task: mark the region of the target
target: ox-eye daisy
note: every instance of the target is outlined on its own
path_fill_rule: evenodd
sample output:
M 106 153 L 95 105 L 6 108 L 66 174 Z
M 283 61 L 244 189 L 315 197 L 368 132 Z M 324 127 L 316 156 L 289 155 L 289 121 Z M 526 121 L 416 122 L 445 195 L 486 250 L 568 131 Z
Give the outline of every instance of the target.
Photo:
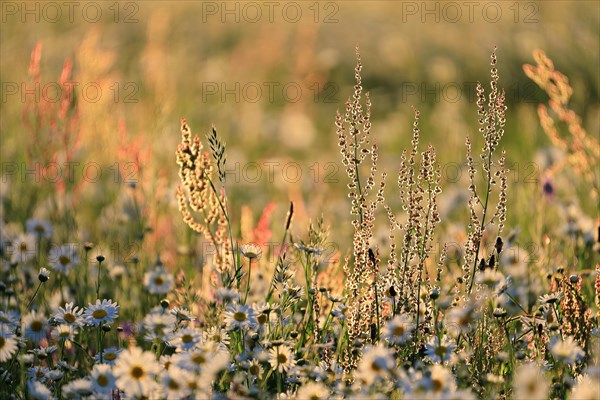
M 452 352 L 456 346 L 454 341 L 446 336 L 444 336 L 440 342 L 439 337 L 433 337 L 426 345 L 426 354 L 431 361 L 435 363 L 442 363 L 449 360 L 451 358 Z
M 97 363 L 102 363 L 110 365 L 115 365 L 116 361 L 123 350 L 112 347 L 103 350 L 102 353 L 97 353 L 94 357 Z
M 186 351 L 192 349 L 196 347 L 201 343 L 202 339 L 202 333 L 196 329 L 188 327 L 189 328 L 180 329 L 170 335 L 168 341 L 170 346 L 176 347 L 178 351 Z
M 48 322 L 47 318 L 43 315 L 34 310 L 23 318 L 23 329 L 25 336 L 35 342 L 42 340 L 46 337 L 46 330 L 48 326 Z
M 74 246 L 70 245 L 63 245 L 59 247 L 54 247 L 50 250 L 49 257 L 50 266 L 56 271 L 65 274 L 72 270 L 79 261 L 79 258 L 77 254 L 77 250 Z
M 112 366 L 105 364 L 96 364 L 93 368 L 90 375 L 93 390 L 98 393 L 107 394 L 116 388 L 115 384 L 116 380 L 114 375 L 112 371 Z
M 555 337 L 551 339 L 549 346 L 550 351 L 553 357 L 557 360 L 569 365 L 573 365 L 580 360 L 584 358 L 585 353 L 572 336 L 568 336 L 563 341 L 559 336 L 555 336 Z
M 388 322 L 383 331 L 383 337 L 395 344 L 402 344 L 406 342 L 410 337 L 414 328 L 412 320 L 407 314 L 402 314 L 397 316 Z
M 356 377 L 367 384 L 372 384 L 376 379 L 386 380 L 390 370 L 394 369 L 395 363 L 392 351 L 380 344 L 376 346 L 366 346 L 356 372 Z
M 293 368 L 296 364 L 292 350 L 287 346 L 283 345 L 272 348 L 269 352 L 269 362 L 272 368 L 280 372 L 285 372 Z
M 101 301 L 98 299 L 95 304 L 89 304 L 85 311 L 83 316 L 86 320 L 87 324 L 90 325 L 97 326 L 104 323 L 111 323 L 118 317 L 118 313 L 120 308 L 115 301 L 114 303 L 110 300 L 105 299 Z
M 155 377 L 160 371 L 160 367 L 153 353 L 141 349 L 136 347 L 132 347 L 122 353 L 113 368 L 113 372 L 116 377 L 116 384 L 118 388 L 126 393 L 128 397 L 149 397 L 157 388 Z
M 243 329 L 247 329 L 255 327 L 258 323 L 255 312 L 249 305 L 243 305 L 235 304 L 231 305 L 225 313 L 225 321 L 227 325 L 230 330 L 234 330 L 238 328 Z
M 544 399 L 548 398 L 549 385 L 541 369 L 533 364 L 523 364 L 515 371 L 513 385 L 514 391 L 513 395 L 515 400 Z
M 76 306 L 72 303 L 66 303 L 64 309 L 63 307 L 59 307 L 57 312 L 53 314 L 54 320 L 62 324 L 73 325 L 79 327 L 85 326 L 85 320 L 82 315 L 83 315 L 84 310 Z
M 154 294 L 165 294 L 171 291 L 174 285 L 174 279 L 172 275 L 166 271 L 161 266 L 151 271 L 146 272 L 144 276 L 144 285 L 146 289 L 149 293 Z
M 3 333 L 0 337 L 0 362 L 4 362 L 12 358 L 15 353 L 17 349 L 17 341 L 13 333 Z

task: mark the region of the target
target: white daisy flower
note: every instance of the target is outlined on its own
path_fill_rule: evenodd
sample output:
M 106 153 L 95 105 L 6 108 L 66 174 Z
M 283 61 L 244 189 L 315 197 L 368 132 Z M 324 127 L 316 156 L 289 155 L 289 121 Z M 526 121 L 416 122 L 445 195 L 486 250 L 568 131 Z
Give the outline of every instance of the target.
M 242 329 L 251 329 L 255 327 L 258 323 L 255 312 L 249 305 L 234 304 L 229 306 L 228 310 L 224 314 L 225 322 L 227 325 L 229 330 Z
M 573 388 L 571 395 L 568 399 L 575 400 L 598 400 L 600 397 L 600 380 L 596 377 L 592 377 L 588 374 L 584 374 L 578 381 Z
M 329 399 L 331 392 L 327 386 L 320 382 L 313 382 L 309 381 L 298 389 L 296 397 L 299 400 L 304 399 L 317 400 L 321 399 L 324 400 Z
M 220 347 L 225 348 L 229 345 L 230 341 L 230 337 L 226 330 L 222 329 L 218 327 L 212 327 L 208 329 L 205 335 L 206 339 L 207 340 L 216 344 Z
M 116 384 L 118 388 L 126 393 L 128 397 L 140 397 L 144 396 L 148 397 L 154 393 L 157 389 L 155 379 L 156 375 L 160 372 L 160 367 L 153 353 L 141 349 L 136 347 L 132 347 L 127 350 L 122 352 L 113 368 L 113 372 L 116 377 Z
M 515 277 L 520 278 L 526 275 L 528 268 L 530 252 L 518 246 L 514 246 L 508 247 L 507 245 L 500 255 L 499 264 L 508 275 Z
M 431 361 L 435 363 L 443 363 L 451 359 L 452 352 L 456 347 L 455 341 L 451 339 L 444 335 L 441 342 L 437 336 L 432 337 L 426 345 L 426 354 Z
M 32 259 L 36 256 L 37 252 L 37 246 L 36 237 L 31 234 L 22 234 L 12 241 L 11 246 L 12 251 L 8 251 L 11 256 L 11 263 L 23 263 L 28 261 Z
M 338 303 L 335 307 L 331 312 L 333 316 L 339 318 L 337 319 L 343 320 L 347 318 L 349 314 L 350 310 L 350 309 L 346 304 L 342 303 Z
M 463 306 L 456 307 L 451 310 L 450 311 L 446 322 L 447 328 L 458 334 L 458 332 L 467 333 L 471 331 L 477 325 L 476 323 L 480 316 L 477 310 L 475 303 L 471 302 Z
M 28 368 L 27 373 L 28 378 L 40 381 L 40 382 L 44 382 L 48 380 L 49 378 L 50 369 L 46 367 L 40 366 L 35 366 L 37 367 L 32 367 Z
M 384 328 L 382 337 L 386 339 L 391 343 L 397 344 L 399 345 L 405 343 L 411 336 L 412 332 L 414 328 L 412 318 L 406 314 L 402 314 L 397 316 L 388 322 Z
M 73 340 L 77 333 L 77 329 L 75 326 L 66 324 L 61 324 L 52 328 L 51 333 L 51 337 L 55 340 L 61 341 L 68 340 Z
M 193 373 L 184 370 L 176 366 L 172 366 L 167 370 L 163 371 L 160 376 L 160 383 L 162 386 L 164 392 L 165 398 L 172 399 L 180 399 L 185 398 L 191 394 L 190 382 L 194 382 L 197 378 Z
M 202 339 L 202 333 L 198 330 L 194 328 L 189 327 L 187 328 L 180 329 L 170 335 L 168 341 L 170 346 L 176 347 L 178 351 L 187 351 L 192 349 L 196 347 L 201 343 Z
M 229 368 L 230 366 L 229 359 L 230 361 L 230 354 L 228 351 L 224 351 L 216 349 L 212 349 L 206 352 L 209 360 L 202 371 L 201 380 L 204 382 L 200 382 L 199 387 L 202 388 L 210 388 L 212 383 L 219 373 Z
M 17 344 L 18 344 L 16 337 L 13 333 L 6 332 L 0 335 L 0 362 L 4 362 L 12 358 L 16 352 L 18 348 Z
M 199 372 L 203 370 L 207 366 L 209 362 L 212 362 L 210 355 L 204 346 L 202 346 L 183 353 L 177 353 L 173 356 L 171 360 L 171 364 L 175 365 L 182 369 L 195 372 Z
M 554 336 L 549 343 L 549 348 L 552 355 L 556 360 L 569 365 L 573 365 L 585 357 L 585 353 L 572 336 L 567 337 L 563 340 L 558 336 Z
M 477 284 L 484 285 L 493 290 L 504 281 L 504 275 L 499 271 L 495 270 L 492 268 L 486 268 L 485 270 L 477 273 L 475 281 Z
M 256 259 L 256 260 L 260 259 L 260 258 L 262 254 L 262 249 L 260 246 L 253 244 L 245 244 L 240 247 L 240 251 L 244 257 L 245 257 L 251 260 Z
M 381 343 L 375 346 L 371 345 L 366 346 L 363 352 L 362 358 L 359 362 L 356 372 L 356 378 L 367 384 L 371 384 L 376 380 L 387 380 L 390 370 L 394 368 L 395 364 L 393 351 L 385 347 Z
M 57 350 L 57 346 L 56 345 L 52 345 L 52 346 L 43 347 L 39 347 L 32 350 L 31 351 L 40 359 L 47 359 L 49 355 L 50 356 Z
M 176 317 L 178 322 L 187 321 L 192 321 L 196 319 L 196 318 L 192 316 L 191 312 L 187 309 L 182 308 L 178 307 L 174 307 L 174 308 L 170 310 L 170 314 Z
M 247 371 L 249 376 L 258 380 L 262 379 L 262 378 L 264 371 L 264 370 L 258 359 L 252 359 L 252 360 L 248 362 L 247 360 L 245 363 L 245 368 Z
M 93 394 L 93 384 L 89 379 L 85 378 L 80 378 L 72 381 L 67 384 L 62 386 L 62 393 L 64 398 L 71 399 L 86 398 Z
M 453 375 L 451 371 L 444 367 L 438 364 L 435 364 L 430 369 L 430 374 L 428 379 L 430 384 L 429 390 L 439 396 L 444 393 L 450 393 L 456 390 L 456 383 Z
M 86 324 L 83 315 L 84 310 L 76 306 L 72 303 L 66 303 L 64 309 L 63 307 L 59 307 L 57 312 L 52 316 L 54 320 L 62 324 L 72 325 L 77 327 L 81 327 Z
M 57 367 L 55 367 L 55 368 L 49 371 L 48 374 L 48 378 L 54 382 L 57 382 L 63 378 L 64 374 L 64 372 L 60 369 Z
M 540 368 L 533 364 L 524 364 L 517 368 L 514 374 L 513 387 L 513 395 L 515 400 L 547 399 L 549 392 L 549 386 L 545 376 Z
M 25 336 L 35 342 L 38 342 L 46 337 L 46 330 L 48 326 L 48 322 L 47 318 L 43 315 L 38 313 L 37 311 L 33 310 L 28 315 L 24 317 L 23 322 L 23 331 Z
M 42 383 L 36 380 L 28 380 L 27 385 L 28 395 L 32 398 L 36 400 L 46 400 L 55 398 L 50 390 Z
M 101 301 L 98 299 L 95 304 L 89 304 L 85 311 L 83 315 L 88 325 L 97 326 L 101 324 L 108 323 L 112 323 L 114 319 L 118 318 L 118 313 L 120 309 L 116 302 L 114 304 L 111 299 L 107 300 L 105 299 Z
M 112 347 L 103 350 L 102 353 L 97 353 L 94 357 L 96 363 L 103 363 L 109 365 L 115 365 L 116 361 L 123 349 L 119 349 Z
M 217 290 L 216 295 L 217 300 L 224 303 L 231 303 L 239 300 L 240 298 L 240 294 L 236 290 L 222 287 Z
M 49 262 L 52 269 L 58 272 L 65 274 L 72 270 L 79 261 L 79 258 L 75 246 L 67 244 L 59 247 L 52 247 L 49 253 Z
M 172 275 L 166 271 L 162 267 L 158 267 L 152 271 L 149 271 L 144 274 L 144 285 L 147 291 L 152 294 L 164 294 L 169 293 L 172 289 L 174 285 L 174 279 Z
M 176 317 L 171 314 L 152 313 L 146 315 L 142 323 L 142 328 L 145 333 L 144 340 L 151 342 L 159 338 L 162 341 L 167 341 L 169 336 L 176 326 Z
M 57 362 L 57 366 L 61 368 L 63 370 L 67 372 L 77 372 L 78 370 L 78 368 L 74 366 L 67 364 L 69 363 L 63 360 L 58 360 Z
M 542 295 L 538 298 L 538 302 L 539 301 L 541 305 L 549 304 L 553 304 L 559 302 L 563 297 L 563 293 L 561 292 L 555 292 L 543 295 Z
M 36 236 L 36 237 L 51 238 L 53 231 L 52 225 L 48 221 L 37 219 L 28 219 L 26 222 L 26 232 Z
M 273 347 L 269 352 L 269 362 L 273 370 L 277 370 L 281 373 L 288 371 L 296 365 L 295 359 L 291 349 L 287 345 L 282 345 Z
M 112 390 L 116 389 L 116 379 L 112 372 L 112 367 L 107 364 L 95 364 L 90 374 L 91 381 L 92 385 L 92 391 L 103 394 L 109 394 Z
M 19 314 L 13 311 L 0 311 L 0 333 L 12 332 L 13 334 L 18 324 L 20 319 Z

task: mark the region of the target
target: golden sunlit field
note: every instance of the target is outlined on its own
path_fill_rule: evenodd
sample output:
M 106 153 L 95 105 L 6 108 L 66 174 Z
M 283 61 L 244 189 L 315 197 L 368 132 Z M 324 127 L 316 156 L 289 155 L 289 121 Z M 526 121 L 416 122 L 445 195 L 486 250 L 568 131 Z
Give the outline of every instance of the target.
M 600 5 L 594 1 L 173 1 L 0 1 L 0 399 L 600 399 Z

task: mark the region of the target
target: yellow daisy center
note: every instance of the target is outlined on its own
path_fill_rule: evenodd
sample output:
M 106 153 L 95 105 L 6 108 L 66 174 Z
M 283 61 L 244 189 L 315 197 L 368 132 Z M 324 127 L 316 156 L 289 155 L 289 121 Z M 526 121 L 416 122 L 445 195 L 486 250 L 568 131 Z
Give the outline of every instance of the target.
M 37 320 L 33 321 L 32 321 L 30 325 L 30 329 L 35 332 L 39 332 L 42 331 L 43 327 L 43 325 L 41 321 Z
M 246 320 L 247 318 L 246 313 L 245 313 L 241 311 L 237 311 L 233 316 L 234 320 L 240 322 L 242 322 Z
M 74 314 L 70 313 L 66 313 L 63 315 L 63 319 L 67 322 L 70 323 L 74 323 L 76 320 L 76 318 Z
M 101 387 L 107 386 L 109 382 L 108 378 L 104 375 L 99 375 L 96 381 L 97 381 L 98 385 L 103 386 Z
M 144 375 L 144 369 L 139 366 L 136 366 L 132 367 L 130 372 L 132 377 L 136 379 L 139 379 L 143 377 Z
M 96 319 L 100 319 L 104 318 L 108 315 L 105 309 L 97 309 L 92 313 L 92 317 Z

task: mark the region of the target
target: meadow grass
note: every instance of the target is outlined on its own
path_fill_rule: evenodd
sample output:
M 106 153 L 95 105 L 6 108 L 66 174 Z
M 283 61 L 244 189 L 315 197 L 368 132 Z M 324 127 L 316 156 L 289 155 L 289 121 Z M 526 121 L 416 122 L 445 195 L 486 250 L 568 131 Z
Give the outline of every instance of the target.
M 326 214 L 301 227 L 295 224 L 299 206 L 293 202 L 282 206 L 288 214 L 274 219 L 274 204 L 265 204 L 258 219 L 232 195 L 234 183 L 228 180 L 227 147 L 216 126 L 204 138 L 193 133 L 185 117 L 180 120 L 181 139 L 171 163 L 179 167 L 179 183 L 157 175 L 141 138 L 132 138 L 123 125 L 115 172 L 121 184 L 116 190 L 105 178 L 86 192 L 84 179 L 17 183 L 2 200 L 0 359 L 3 398 L 19 398 L 375 398 L 454 399 L 485 398 L 598 398 L 598 322 L 600 303 L 600 226 L 586 211 L 588 202 L 598 202 L 598 143 L 568 106 L 572 88 L 543 53 L 535 53 L 536 66 L 524 66 L 526 74 L 550 95 L 549 106 L 539 106 L 540 124 L 563 155 L 545 171 L 544 182 L 528 195 L 528 210 L 509 208 L 510 174 L 503 145 L 507 105 L 494 49 L 490 63 L 490 84 L 476 86 L 478 137 L 465 137 L 467 180 L 461 196 L 442 207 L 442 193 L 453 190 L 441 182 L 440 145 L 422 145 L 421 113 L 415 109 L 410 147 L 399 154 L 395 171 L 381 171 L 380 148 L 372 131 L 371 96 L 363 90 L 362 61 L 358 52 L 353 93 L 334 119 L 343 168 L 346 173 L 350 213 L 339 220 Z M 29 162 L 48 166 L 50 161 L 73 162 L 84 160 L 80 152 L 80 124 L 85 117 L 67 84 L 73 68 L 67 60 L 60 75 L 64 95 L 59 103 L 27 102 L 23 110 L 24 127 L 34 140 L 26 150 Z M 29 71 L 32 82 L 40 82 L 41 47 L 33 49 Z M 331 237 L 331 225 L 344 226 L 349 238 Z M 582 207 L 573 194 L 581 187 L 589 189 Z M 138 181 L 128 181 L 129 166 L 135 166 Z M 388 175 L 393 177 L 397 187 L 389 188 Z

